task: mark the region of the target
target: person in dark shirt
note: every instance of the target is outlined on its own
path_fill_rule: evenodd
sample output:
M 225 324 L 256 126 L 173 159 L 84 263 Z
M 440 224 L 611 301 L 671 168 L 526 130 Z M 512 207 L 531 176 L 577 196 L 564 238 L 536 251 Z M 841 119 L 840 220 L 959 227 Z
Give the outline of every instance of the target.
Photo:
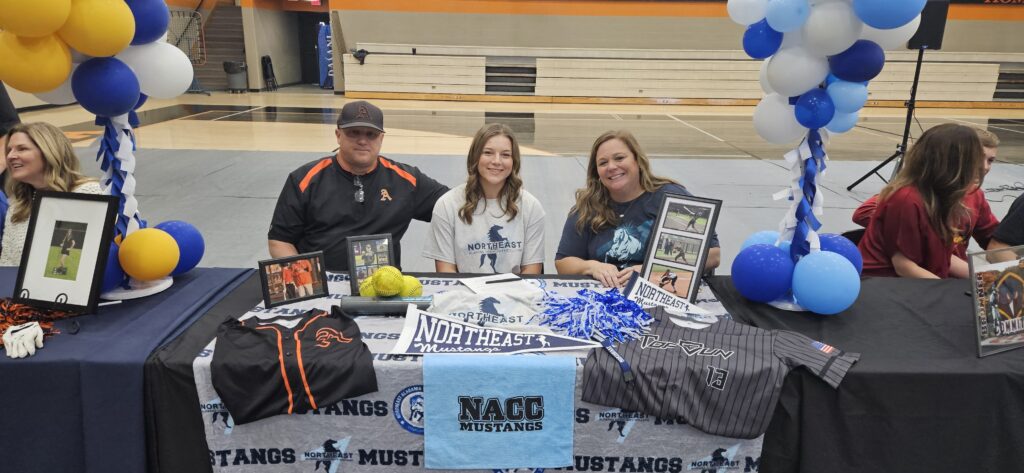
M 983 174 L 984 154 L 977 132 L 972 128 L 955 124 L 942 124 L 927 130 L 909 151 L 900 172 L 879 194 L 878 206 L 872 215 L 864 235 L 858 245 L 864 260 L 863 272 L 864 276 L 890 276 L 924 278 L 946 278 L 959 273 L 950 264 L 964 262 L 955 256 L 955 237 L 959 222 L 963 221 L 968 211 L 963 203 L 968 192 L 977 186 Z
M 1015 199 L 1004 219 L 1000 222 L 993 235 L 987 248 L 989 250 L 996 250 L 1003 249 L 1015 246 L 1024 245 L 1024 193 Z M 1013 251 L 1002 251 L 988 255 L 990 262 L 1008 261 L 1018 259 L 1017 253 Z
M 422 173 L 418 168 L 393 161 L 379 155 L 384 135 L 383 114 L 379 108 L 365 101 L 354 101 L 343 106 L 335 133 L 339 147 L 336 156 L 329 156 L 306 164 L 289 175 L 278 199 L 268 234 L 269 255 L 276 258 L 314 251 L 324 251 L 326 269 L 333 271 L 348 270 L 348 251 L 345 237 L 378 234 L 391 234 L 394 242 L 395 265 L 400 266 L 400 241 L 412 219 L 430 222 L 435 201 L 449 189 Z
M 650 162 L 634 136 L 629 131 L 610 131 L 601 135 L 592 146 L 587 171 L 586 186 L 576 192 L 576 201 L 565 223 L 556 255 L 555 265 L 559 274 L 581 274 L 590 276 L 608 287 L 623 287 L 633 272 L 639 272 L 646 250 L 647 241 L 659 212 L 662 199 L 666 193 L 691 195 L 684 187 L 671 179 L 654 175 L 651 170 Z M 720 264 L 720 252 L 717 234 L 711 233 L 710 248 L 704 270 L 709 272 Z

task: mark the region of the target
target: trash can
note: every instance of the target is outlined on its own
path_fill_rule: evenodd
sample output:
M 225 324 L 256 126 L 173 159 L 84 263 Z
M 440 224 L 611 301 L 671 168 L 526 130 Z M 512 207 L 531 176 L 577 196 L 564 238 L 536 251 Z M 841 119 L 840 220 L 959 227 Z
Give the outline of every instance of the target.
M 248 83 L 246 71 L 247 67 L 244 61 L 223 61 L 223 67 L 227 75 L 228 87 L 228 91 L 234 93 L 245 93 L 248 89 Z

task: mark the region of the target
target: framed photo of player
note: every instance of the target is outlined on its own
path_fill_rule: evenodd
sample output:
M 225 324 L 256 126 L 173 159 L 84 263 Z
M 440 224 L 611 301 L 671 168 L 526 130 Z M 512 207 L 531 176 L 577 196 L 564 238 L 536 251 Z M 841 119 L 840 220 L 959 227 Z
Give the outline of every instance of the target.
M 32 210 L 14 292 L 14 301 L 29 305 L 73 312 L 92 313 L 96 310 L 111 243 L 118 204 L 118 198 L 110 196 L 44 191 L 37 191 L 33 199 Z
M 259 271 L 265 308 L 269 308 L 305 300 L 329 296 L 323 252 L 312 252 L 293 256 L 275 259 L 259 261 Z
M 984 251 L 968 254 L 968 261 L 971 275 L 973 303 L 977 331 L 978 349 L 978 356 L 982 357 L 1003 352 L 1024 346 L 1024 245 L 998 250 Z
M 377 235 L 355 236 L 347 238 L 351 289 L 351 294 L 359 295 L 359 287 L 362 282 L 373 275 L 378 268 L 395 264 L 391 234 L 375 234 Z
M 661 204 L 658 217 L 650 237 L 641 273 L 642 277 L 679 297 L 694 301 L 699 287 L 702 269 L 705 263 L 721 206 L 721 201 L 717 200 L 674 194 L 667 194 Z

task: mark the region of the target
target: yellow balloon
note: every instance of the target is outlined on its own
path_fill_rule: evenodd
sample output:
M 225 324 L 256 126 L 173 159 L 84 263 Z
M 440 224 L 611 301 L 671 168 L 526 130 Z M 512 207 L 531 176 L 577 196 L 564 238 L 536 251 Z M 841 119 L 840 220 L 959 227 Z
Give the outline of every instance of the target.
M 135 279 L 145 281 L 158 279 L 168 276 L 174 269 L 178 263 L 180 255 L 180 251 L 173 237 L 165 231 L 153 228 L 147 228 L 138 230 L 128 235 L 121 244 L 118 252 L 119 261 L 125 273 Z
M 30 93 L 39 93 L 51 90 L 61 85 L 68 77 L 72 70 L 71 55 L 68 46 L 55 35 L 51 35 L 39 38 L 19 37 L 8 31 L 0 31 L 0 80 L 16 89 Z
M 6 30 L 23 37 L 40 37 L 53 34 L 67 21 L 71 7 L 71 0 L 9 0 L 0 2 L 0 29 Z
M 123 0 L 72 0 L 70 14 L 66 22 L 59 30 L 59 35 L 69 46 L 86 55 L 97 57 L 113 56 L 128 46 L 133 38 L 135 31 L 134 17 L 130 9 Z

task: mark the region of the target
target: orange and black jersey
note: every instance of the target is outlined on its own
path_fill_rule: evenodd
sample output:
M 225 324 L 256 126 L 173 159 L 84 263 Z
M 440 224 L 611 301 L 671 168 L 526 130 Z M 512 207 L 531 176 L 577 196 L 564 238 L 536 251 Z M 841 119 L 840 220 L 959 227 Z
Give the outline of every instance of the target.
M 376 234 L 392 234 L 396 265 L 400 265 L 401 253 L 400 242 L 412 219 L 430 222 L 435 202 L 449 189 L 422 173 L 418 168 L 379 157 L 377 167 L 367 175 L 358 176 L 363 188 L 363 203 L 356 202 L 355 176 L 343 170 L 333 155 L 306 164 L 290 174 L 279 196 L 267 238 L 293 244 L 300 253 L 323 250 L 327 270 L 343 271 L 348 269 L 346 237 Z
M 362 341 L 359 326 L 336 306 L 331 313 L 315 309 L 298 316 L 225 321 L 218 329 L 217 342 L 211 366 L 213 385 L 236 424 L 243 424 L 280 414 L 302 413 L 378 390 L 371 353 Z

